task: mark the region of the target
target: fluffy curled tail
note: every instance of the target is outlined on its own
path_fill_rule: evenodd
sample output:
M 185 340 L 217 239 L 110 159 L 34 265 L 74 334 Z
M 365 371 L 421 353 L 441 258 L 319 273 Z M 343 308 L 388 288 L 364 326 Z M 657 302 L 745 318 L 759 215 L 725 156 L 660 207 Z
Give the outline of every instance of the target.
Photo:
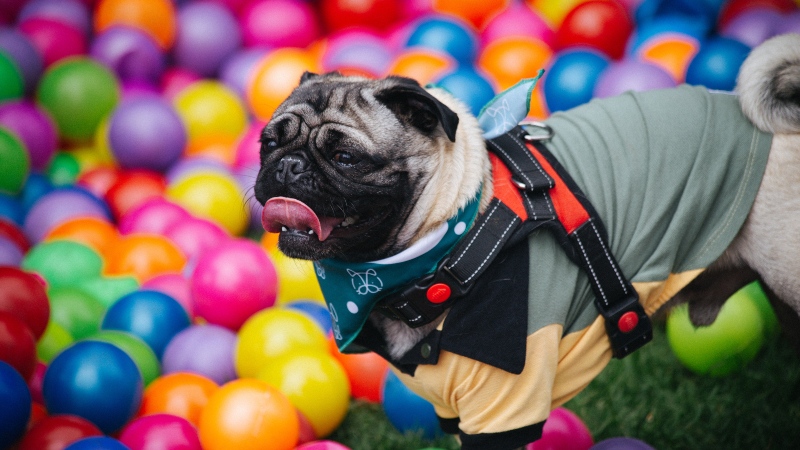
M 759 128 L 765 131 L 783 134 L 800 133 L 800 34 L 785 34 L 771 38 L 752 50 L 740 68 L 736 89 L 744 114 Z

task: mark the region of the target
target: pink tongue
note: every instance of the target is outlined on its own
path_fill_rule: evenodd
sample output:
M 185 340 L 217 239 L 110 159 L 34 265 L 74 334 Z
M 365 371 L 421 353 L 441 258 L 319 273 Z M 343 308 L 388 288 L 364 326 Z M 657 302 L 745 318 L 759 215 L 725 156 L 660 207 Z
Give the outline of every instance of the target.
M 299 200 L 283 197 L 276 197 L 267 201 L 262 212 L 261 222 L 265 230 L 269 232 L 280 232 L 283 227 L 302 231 L 313 230 L 320 241 L 324 241 L 328 237 L 335 225 L 341 223 L 342 219 L 326 218 L 320 219 L 311 208 Z

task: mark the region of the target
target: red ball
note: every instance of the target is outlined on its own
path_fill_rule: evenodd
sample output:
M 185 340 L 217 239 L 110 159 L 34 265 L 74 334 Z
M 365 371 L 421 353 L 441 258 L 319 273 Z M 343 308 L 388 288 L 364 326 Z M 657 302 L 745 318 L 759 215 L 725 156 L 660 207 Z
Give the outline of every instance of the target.
M 77 416 L 64 414 L 62 415 L 55 415 L 43 418 L 34 424 L 23 438 L 19 444 L 18 450 L 62 450 L 70 444 L 82 438 L 93 436 L 101 436 L 102 432 L 97 427 L 87 420 Z
M 33 334 L 23 321 L 7 312 L 0 312 L 0 361 L 4 361 L 16 369 L 25 380 L 28 380 L 32 375 L 36 365 L 36 342 Z
M 556 34 L 556 46 L 557 50 L 580 46 L 587 46 L 598 50 L 614 59 L 619 59 L 624 55 L 625 47 L 633 29 L 634 25 L 625 7 L 615 0 L 590 0 L 578 5 L 567 14 Z
M 78 177 L 76 184 L 85 188 L 92 193 L 100 198 L 104 198 L 108 191 L 118 180 L 122 172 L 120 169 L 114 166 L 100 166 L 87 171 Z
M 333 32 L 350 27 L 366 27 L 384 31 L 399 19 L 401 11 L 400 2 L 396 0 L 321 0 L 321 6 L 322 18 L 329 31 Z
M 9 240 L 13 243 L 25 254 L 30 249 L 30 244 L 20 228 L 11 222 L 0 218 L 0 237 L 3 237 Z
M 777 11 L 782 14 L 786 14 L 796 9 L 797 5 L 791 0 L 732 0 L 725 2 L 718 17 L 718 29 L 722 29 L 732 20 L 741 14 L 752 9 L 764 9 Z
M 150 199 L 163 196 L 166 189 L 166 182 L 164 178 L 161 174 L 155 172 L 143 170 L 131 170 L 121 174 L 115 183 L 108 189 L 105 198 L 115 218 L 118 220 L 129 211 Z
M 10 313 L 23 321 L 33 334 L 37 341 L 44 332 L 50 316 L 50 308 L 44 285 L 36 276 L 14 267 L 0 266 L 0 311 Z

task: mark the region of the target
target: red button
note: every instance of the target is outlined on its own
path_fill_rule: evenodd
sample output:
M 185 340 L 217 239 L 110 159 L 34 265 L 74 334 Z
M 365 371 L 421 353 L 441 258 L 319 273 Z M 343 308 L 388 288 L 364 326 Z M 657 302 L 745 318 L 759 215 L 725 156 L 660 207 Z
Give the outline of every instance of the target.
M 618 321 L 618 327 L 620 331 L 624 333 L 628 333 L 635 329 L 638 324 L 639 320 L 638 314 L 633 311 L 629 311 L 621 316 Z
M 433 303 L 441 303 L 445 301 L 450 297 L 451 293 L 451 289 L 447 284 L 441 283 L 436 283 L 428 288 L 426 295 L 428 300 Z

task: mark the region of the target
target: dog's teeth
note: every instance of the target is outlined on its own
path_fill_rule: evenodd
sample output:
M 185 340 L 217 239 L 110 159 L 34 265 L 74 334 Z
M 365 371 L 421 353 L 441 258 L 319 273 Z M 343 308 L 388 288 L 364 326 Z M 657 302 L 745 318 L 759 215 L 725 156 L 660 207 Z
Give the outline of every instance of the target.
M 359 216 L 350 216 L 352 217 L 347 217 L 341 222 L 339 226 L 342 227 L 346 227 L 354 224 L 358 222 L 359 218 Z
M 314 233 L 313 229 L 309 229 L 308 232 L 309 235 L 314 235 Z
M 287 232 L 288 230 L 288 228 L 284 226 L 282 226 L 281 229 L 282 232 Z

